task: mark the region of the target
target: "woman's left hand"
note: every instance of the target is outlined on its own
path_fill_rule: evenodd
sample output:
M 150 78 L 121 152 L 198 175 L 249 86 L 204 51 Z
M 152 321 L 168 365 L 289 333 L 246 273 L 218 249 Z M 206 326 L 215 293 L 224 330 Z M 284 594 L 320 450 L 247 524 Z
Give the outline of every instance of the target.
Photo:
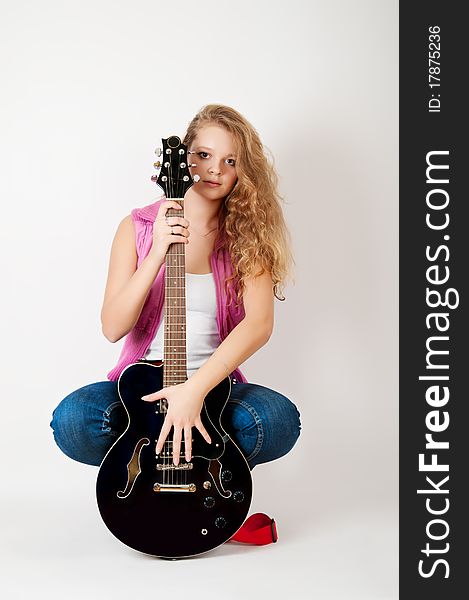
M 183 383 L 163 388 L 157 392 L 142 397 L 143 400 L 152 402 L 164 398 L 168 401 L 168 409 L 156 446 L 156 454 L 159 454 L 172 427 L 174 427 L 173 442 L 173 461 L 175 465 L 179 463 L 182 434 L 184 430 L 185 458 L 188 463 L 191 459 L 192 441 L 192 426 L 196 427 L 207 442 L 211 444 L 211 439 L 201 420 L 200 415 L 204 400 L 204 394 L 192 385 L 189 378 Z

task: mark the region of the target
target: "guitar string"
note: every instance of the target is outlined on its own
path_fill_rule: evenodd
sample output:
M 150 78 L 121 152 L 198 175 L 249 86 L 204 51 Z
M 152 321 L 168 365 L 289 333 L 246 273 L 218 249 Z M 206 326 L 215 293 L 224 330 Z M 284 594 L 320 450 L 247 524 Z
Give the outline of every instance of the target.
M 167 452 L 169 447 L 166 439 L 164 445 L 165 446 L 164 461 L 164 469 L 163 473 L 165 481 L 168 483 L 169 476 L 167 473 L 167 466 L 168 468 L 167 459 Z M 169 184 L 170 180 L 170 171 L 168 168 L 168 174 L 167 193 L 166 195 L 170 194 Z M 165 398 L 164 409 L 164 417 L 163 424 L 165 420 L 167 413 L 167 401 Z M 167 299 L 165 302 L 165 323 L 167 323 L 167 317 L 168 313 L 167 308 Z M 165 371 L 165 364 L 163 361 L 163 376 Z M 165 359 L 166 349 L 164 347 L 164 353 L 163 360 Z M 165 282 L 168 280 L 165 276 Z M 162 384 L 165 385 L 165 382 Z
M 185 349 L 185 377 L 187 380 L 187 346 L 186 329 L 187 331 L 186 322 L 187 318 L 186 305 L 186 295 L 185 262 L 185 249 L 186 251 L 185 245 L 181 247 L 183 251 L 184 269 L 184 311 L 185 317 L 183 331 L 183 337 Z M 187 486 L 188 483 L 189 473 L 187 468 L 184 472 L 184 484 Z M 189 432 L 190 445 L 192 454 L 192 440 L 193 428 L 191 425 Z M 187 166 L 188 162 L 187 147 L 184 147 L 184 161 Z M 184 216 L 185 216 L 185 202 L 182 203 Z M 190 459 L 190 460 L 185 462 L 190 465 L 192 462 L 192 455 Z M 181 191 L 181 197 L 183 197 L 184 187 Z M 186 447 L 184 447 L 184 454 L 186 454 Z
M 180 171 L 181 155 L 178 147 L 178 155 L 176 181 L 176 197 L 180 200 L 182 193 L 181 170 Z M 184 284 L 180 287 L 181 280 L 178 276 L 176 280 L 178 284 L 177 289 L 178 303 L 183 304 L 183 299 L 179 297 L 184 290 Z M 180 468 L 181 462 L 181 451 L 182 449 L 185 455 L 184 437 L 184 429 L 181 433 L 181 440 L 179 450 L 178 465 Z M 184 262 L 181 260 L 183 248 L 180 242 L 177 247 L 180 255 L 177 259 L 182 262 L 178 269 L 178 275 L 185 271 L 183 269 Z M 175 473 L 178 484 L 181 484 L 181 471 L 177 470 Z M 184 204 L 178 199 L 178 203 L 183 209 L 177 212 L 181 214 L 181 217 L 184 217 Z M 182 320 L 182 310 L 178 311 L 178 318 L 176 326 L 180 324 Z M 178 377 L 180 377 L 181 362 L 184 363 L 184 361 L 178 360 Z M 174 443 L 173 445 L 173 454 L 174 452 Z
M 178 246 L 179 251 L 178 256 L 179 265 L 178 272 L 179 275 L 184 275 L 184 279 L 178 278 L 178 281 L 182 282 L 182 286 L 178 290 L 178 294 L 181 311 L 178 311 L 178 319 L 177 324 L 180 325 L 183 321 L 183 313 L 185 306 L 185 270 L 184 253 L 185 247 L 182 242 Z M 185 452 L 184 429 L 181 433 L 181 439 L 178 460 L 178 464 L 181 465 L 181 449 L 185 456 Z M 180 178 L 179 164 L 178 167 L 178 175 L 177 179 L 179 187 L 177 197 L 180 199 L 182 194 L 182 188 Z M 181 479 L 185 482 L 185 472 L 178 471 L 178 483 L 181 483 Z M 178 202 L 182 209 L 180 212 L 182 217 L 184 217 L 184 203 L 180 200 Z M 178 363 L 178 375 L 181 379 L 181 365 Z M 182 355 L 183 360 L 178 362 L 184 364 L 184 355 Z M 177 154 L 180 158 L 181 154 Z
M 174 321 L 172 330 L 174 333 L 174 325 L 181 323 L 182 315 L 182 304 L 183 306 L 182 290 L 180 286 L 180 279 L 179 277 L 175 280 L 178 283 L 176 291 L 177 296 L 177 300 L 176 304 L 177 308 L 175 315 L 178 318 Z M 177 484 L 180 484 L 180 474 L 181 450 L 183 446 L 183 439 L 180 440 L 178 455 L 178 465 L 173 471 Z M 180 174 L 179 159 L 177 167 L 176 177 L 171 180 L 175 182 L 176 192 L 175 197 L 179 199 L 181 197 L 182 189 L 180 186 Z M 177 276 L 181 275 L 183 264 L 181 260 L 182 254 L 180 245 L 174 247 L 177 257 Z M 181 368 L 181 359 L 180 354 L 178 354 L 176 374 L 178 378 L 180 378 Z M 172 456 L 174 462 L 174 441 L 172 444 Z M 183 217 L 184 210 L 176 212 L 182 217 Z M 182 203 L 178 201 L 178 204 L 183 207 Z M 181 156 L 178 151 L 178 159 Z M 178 344 L 178 350 L 180 350 L 180 346 Z
M 169 449 L 168 453 L 169 477 L 173 486 L 174 484 L 174 474 L 175 476 L 173 465 L 174 465 L 173 446 L 171 439 L 168 439 L 168 445 Z M 171 188 L 170 193 L 172 198 L 174 198 L 174 181 L 172 169 L 173 161 L 172 155 L 170 155 L 169 165 L 170 181 Z M 168 293 L 169 291 L 170 277 L 167 278 L 168 286 Z M 169 319 L 171 319 L 170 315 L 169 306 L 169 301 L 168 304 L 168 313 Z M 170 334 L 172 334 L 172 323 L 169 329 Z M 172 252 L 174 252 L 174 246 L 172 246 Z M 169 373 L 169 364 L 168 362 L 168 375 Z M 173 339 L 171 338 L 170 342 L 173 343 Z M 173 427 L 173 437 L 174 435 L 174 425 Z M 172 295 L 169 293 L 168 298 Z M 173 208 L 170 212 L 174 212 Z M 170 382 L 171 380 L 170 376 L 169 378 Z
M 183 294 L 181 294 L 182 298 L 182 308 L 179 322 L 182 323 L 182 329 L 183 335 L 181 336 L 183 340 L 186 354 L 183 357 L 183 365 L 186 371 L 186 379 L 187 377 L 187 357 L 186 334 L 186 329 L 184 326 L 185 321 L 184 316 L 187 318 L 185 311 L 186 308 L 185 303 L 186 290 L 185 281 L 185 245 L 181 244 L 181 249 L 180 256 L 181 266 L 180 273 L 184 276 L 182 280 L 183 284 L 182 288 Z M 182 172 L 181 176 L 178 180 L 180 187 L 178 191 L 178 198 L 183 198 L 184 185 L 183 183 Z M 182 432 L 183 439 L 181 441 L 181 445 L 183 448 L 184 459 L 186 463 L 186 445 L 184 436 L 186 432 Z M 188 470 L 184 469 L 182 473 L 182 478 L 185 486 L 187 486 Z M 186 149 L 181 146 L 184 152 L 178 156 L 183 159 L 182 162 L 188 163 Z M 182 217 L 185 217 L 185 210 L 184 201 L 180 202 L 182 208 Z M 189 434 L 192 439 L 192 428 L 191 426 Z
M 187 359 L 186 322 L 187 318 L 186 307 L 186 291 L 185 268 L 185 245 L 181 245 L 182 253 L 183 267 L 182 271 L 184 275 L 183 281 L 184 291 L 184 315 L 182 331 L 183 333 L 182 337 L 183 339 L 185 352 L 184 356 L 186 361 L 183 361 L 185 368 L 185 376 L 187 380 Z M 187 486 L 188 478 L 188 468 L 183 471 L 184 486 Z M 187 148 L 183 148 L 184 152 L 182 155 L 185 163 L 188 164 L 187 153 Z M 181 185 L 180 196 L 182 199 L 184 191 L 183 181 L 181 178 Z M 188 465 L 189 463 L 186 459 L 186 445 L 184 441 L 184 459 Z M 191 441 L 190 445 L 192 449 L 192 427 L 190 427 L 189 434 Z M 185 215 L 185 204 L 183 200 L 182 205 L 182 211 L 184 217 Z
M 173 485 L 178 484 L 178 466 L 174 465 L 174 427 L 173 430 L 173 438 L 170 442 L 171 451 L 170 455 L 171 461 L 171 465 L 172 481 Z M 171 181 L 173 188 L 173 198 L 178 198 L 179 197 L 177 193 L 178 189 L 178 172 L 176 169 L 176 176 L 172 173 Z M 179 290 L 174 290 L 176 294 L 176 310 L 174 314 L 175 316 L 179 316 L 179 305 L 180 301 L 179 296 Z M 173 384 L 176 384 L 176 377 L 178 377 L 179 371 L 179 363 L 177 366 L 175 379 Z M 170 330 L 172 335 L 174 332 L 174 324 L 178 321 L 173 321 Z M 175 163 L 176 156 L 171 162 L 171 170 L 173 171 Z M 173 252 L 177 252 L 177 246 L 173 246 Z M 180 460 L 180 451 L 178 459 Z M 175 212 L 175 209 L 172 210 Z M 179 460 L 178 463 L 179 466 Z
M 165 477 L 166 478 L 168 485 L 170 481 L 169 464 L 168 455 L 169 457 L 170 446 L 167 439 L 165 442 L 165 462 L 164 471 Z M 169 302 L 168 285 L 168 279 L 165 275 L 165 285 L 166 289 L 165 296 L 166 299 L 165 304 L 165 323 L 168 324 L 169 322 L 168 318 L 169 314 L 168 306 Z M 168 162 L 168 171 L 167 196 L 171 197 L 171 159 Z M 168 372 L 168 367 L 169 363 L 167 361 L 165 369 L 165 362 L 163 362 L 163 373 Z M 164 422 L 166 419 L 168 408 L 168 403 L 165 398 L 165 417 Z M 167 358 L 167 352 L 168 348 L 166 346 L 164 350 L 164 355 L 163 359 Z M 168 383 L 168 378 L 166 378 L 165 387 Z M 171 340 L 167 339 L 167 344 L 169 344 Z M 169 260 L 167 265 L 169 267 Z
M 174 445 L 170 438 L 169 442 L 168 463 L 170 467 L 169 469 L 169 473 L 171 481 L 171 485 L 174 485 L 174 478 L 175 474 L 174 465 Z M 173 158 L 172 154 L 170 155 L 169 166 L 171 189 L 171 197 L 174 198 L 174 187 L 173 164 Z M 170 279 L 168 276 L 168 292 L 169 290 Z M 169 330 L 172 335 L 172 325 L 171 323 Z M 168 304 L 168 315 L 169 313 L 169 302 Z M 173 438 L 174 436 L 174 425 L 173 427 Z M 173 343 L 173 340 L 171 336 L 171 343 Z M 173 208 L 170 212 L 174 212 Z M 172 250 L 174 253 L 174 245 Z M 169 371 L 169 364 L 168 366 L 168 373 Z M 168 296 L 171 297 L 171 294 Z M 171 319 L 171 316 L 168 318 Z M 177 307 L 177 300 L 176 305 Z

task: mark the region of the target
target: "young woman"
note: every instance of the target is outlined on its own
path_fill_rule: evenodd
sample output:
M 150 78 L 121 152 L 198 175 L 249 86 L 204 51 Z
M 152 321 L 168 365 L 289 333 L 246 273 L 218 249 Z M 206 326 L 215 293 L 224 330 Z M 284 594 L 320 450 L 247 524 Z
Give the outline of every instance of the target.
M 53 412 L 51 424 L 57 445 L 68 457 L 87 464 L 99 466 L 108 450 L 127 427 L 127 415 L 118 395 L 117 381 L 123 368 L 139 360 L 163 361 L 163 328 L 162 291 L 164 287 L 163 265 L 168 247 L 175 242 L 184 242 L 186 271 L 186 328 L 188 377 L 186 381 L 151 393 L 141 401 L 151 402 L 166 397 L 169 408 L 155 449 L 158 455 L 167 439 L 173 441 L 173 463 L 178 464 L 183 439 L 186 461 L 191 459 L 191 429 L 195 426 L 210 444 L 210 437 L 199 418 L 204 400 L 208 392 L 228 375 L 232 380 L 231 394 L 222 416 L 223 425 L 242 451 L 250 467 L 282 457 L 293 447 L 300 433 L 300 415 L 295 405 L 283 395 L 267 387 L 248 382 L 238 367 L 269 340 L 274 322 L 274 297 L 284 299 L 281 294 L 292 260 L 277 188 L 277 177 L 265 154 L 257 132 L 241 114 L 225 105 L 207 105 L 191 121 L 183 141 L 191 153 L 191 174 L 200 178 L 184 195 L 184 217 L 165 217 L 169 207 L 180 209 L 179 204 L 163 197 L 150 205 L 132 210 L 120 223 L 112 245 L 108 275 L 101 315 L 103 333 L 112 343 L 126 337 L 118 363 L 107 375 L 108 380 L 86 385 L 64 398 Z

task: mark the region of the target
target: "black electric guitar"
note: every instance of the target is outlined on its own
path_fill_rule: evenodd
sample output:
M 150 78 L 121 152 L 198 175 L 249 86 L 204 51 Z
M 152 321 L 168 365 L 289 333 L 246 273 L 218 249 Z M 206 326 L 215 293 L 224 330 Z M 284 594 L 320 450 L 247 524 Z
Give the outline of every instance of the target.
M 187 379 L 185 285 L 185 247 L 183 241 L 170 244 L 165 260 L 164 359 L 162 366 L 139 362 L 126 366 L 118 380 L 118 393 L 128 415 L 128 427 L 108 451 L 99 469 L 96 488 L 99 511 L 108 529 L 122 542 L 133 549 L 162 558 L 182 558 L 204 553 L 224 543 L 234 535 L 244 522 L 252 500 L 252 480 L 249 466 L 243 454 L 221 425 L 222 414 L 231 392 L 231 381 L 228 376 L 207 394 L 201 412 L 201 421 L 211 437 L 211 444 L 207 443 L 196 427 L 192 427 L 192 445 L 191 460 L 186 462 L 183 435 L 179 464 L 173 464 L 172 428 L 160 454 L 156 456 L 156 445 L 168 407 L 167 399 L 146 403 L 141 397 L 171 385 L 182 383 Z M 193 183 L 189 170 L 187 148 L 176 135 L 163 140 L 162 159 L 154 165 L 162 170 L 154 179 L 164 191 L 167 198 L 175 200 L 184 208 L 184 195 Z M 170 209 L 166 216 L 183 216 L 183 210 Z

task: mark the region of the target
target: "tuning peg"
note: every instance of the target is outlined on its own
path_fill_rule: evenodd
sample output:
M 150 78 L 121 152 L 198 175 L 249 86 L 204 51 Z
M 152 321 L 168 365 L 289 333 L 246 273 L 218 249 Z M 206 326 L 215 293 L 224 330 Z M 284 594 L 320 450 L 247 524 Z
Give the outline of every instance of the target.
M 156 162 L 152 165 L 157 169 L 161 168 L 161 162 L 159 161 Z
M 156 176 L 158 175 L 152 175 L 151 177 L 151 181 L 156 182 L 158 177 Z
M 188 167 L 191 168 L 195 167 L 198 165 L 195 163 L 191 163 L 193 164 L 188 164 Z
M 188 150 L 187 153 L 189 154 L 193 154 L 196 152 L 194 151 Z
M 193 178 L 193 181 L 196 182 L 200 181 L 200 177 L 199 175 L 195 175 Z
M 162 149 L 159 147 L 158 147 L 155 149 L 155 153 L 157 156 L 161 156 L 162 154 Z

